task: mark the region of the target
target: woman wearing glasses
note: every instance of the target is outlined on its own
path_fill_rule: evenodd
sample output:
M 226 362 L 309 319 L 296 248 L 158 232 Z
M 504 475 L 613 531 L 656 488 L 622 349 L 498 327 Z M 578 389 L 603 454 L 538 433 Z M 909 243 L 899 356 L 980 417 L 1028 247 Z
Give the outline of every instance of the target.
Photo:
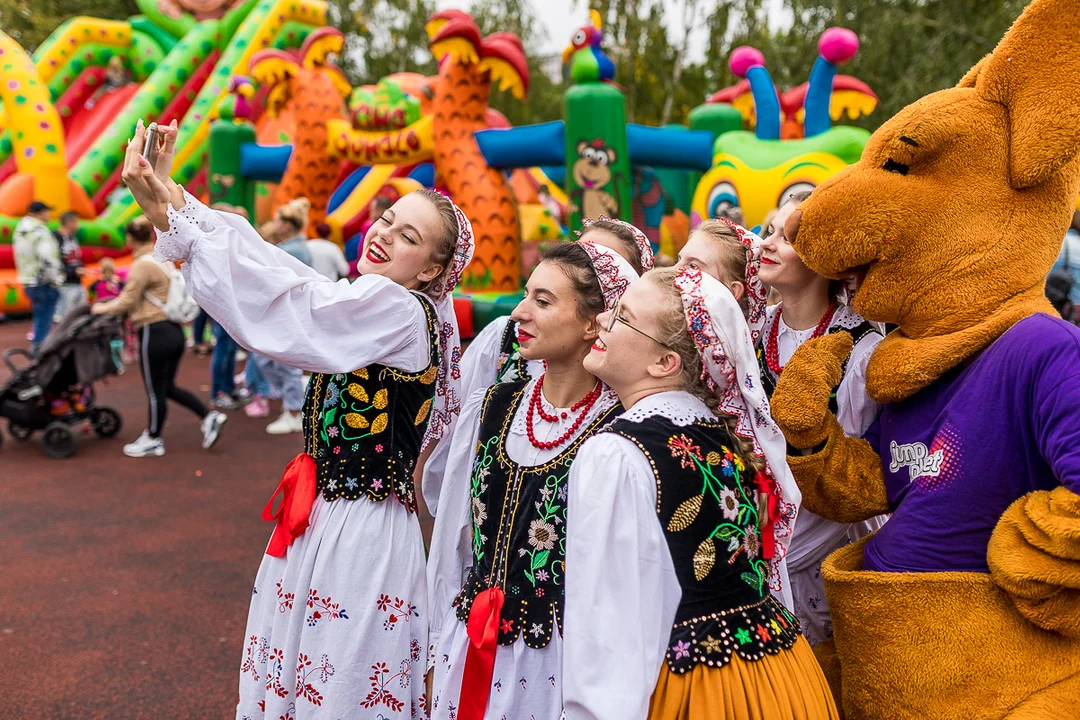
M 567 717 L 577 720 L 695 720 L 721 716 L 730 720 L 816 720 L 838 717 L 827 683 L 792 613 L 783 561 L 801 497 L 786 463 L 786 443 L 768 412 L 749 329 L 740 306 L 728 288 L 696 267 L 649 272 L 625 293 L 618 308 L 600 316 L 601 331 L 583 366 L 615 390 L 626 412 L 584 443 L 571 468 L 567 546 L 564 701 Z
M 621 293 L 638 277 L 626 260 L 611 249 L 583 241 L 553 246 L 528 280 L 525 297 L 512 314 L 523 359 L 542 362 L 545 369 L 536 379 L 501 383 L 473 394 L 464 408 L 451 442 L 428 566 L 432 622 L 430 629 L 433 668 L 432 717 L 437 719 L 524 718 L 557 720 L 562 712 L 562 623 L 565 567 L 564 535 L 570 465 L 581 442 L 619 412 L 617 397 L 581 365 L 598 335 L 597 314 L 613 307 Z

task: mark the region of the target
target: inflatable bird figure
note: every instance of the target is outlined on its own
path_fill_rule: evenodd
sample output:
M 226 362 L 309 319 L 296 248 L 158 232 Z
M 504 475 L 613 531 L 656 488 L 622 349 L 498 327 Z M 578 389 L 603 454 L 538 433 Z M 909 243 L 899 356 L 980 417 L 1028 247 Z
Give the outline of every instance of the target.
M 595 81 L 613 82 L 616 67 L 613 62 L 601 49 L 603 38 L 601 15 L 597 10 L 590 10 L 591 25 L 580 26 L 573 34 L 570 45 L 563 50 L 563 63 L 569 61 L 571 65 L 570 70 L 572 79 L 576 83 L 597 82 Z

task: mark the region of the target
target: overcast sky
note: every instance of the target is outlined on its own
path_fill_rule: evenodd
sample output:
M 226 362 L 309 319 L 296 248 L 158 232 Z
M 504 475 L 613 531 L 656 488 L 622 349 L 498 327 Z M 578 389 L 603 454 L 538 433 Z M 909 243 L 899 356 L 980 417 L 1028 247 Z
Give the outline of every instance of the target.
M 578 0 L 575 7 L 573 0 L 521 0 L 531 4 L 535 9 L 538 17 L 547 29 L 547 37 L 542 47 L 546 54 L 559 54 L 567 44 L 574 30 L 588 21 L 588 0 Z M 666 7 L 666 16 L 669 32 L 673 40 L 681 40 L 683 0 L 663 0 Z M 706 40 L 704 29 L 699 21 L 699 31 L 691 33 L 690 58 L 692 62 L 703 57 Z M 783 8 L 783 0 L 768 0 L 770 19 L 778 24 L 790 22 L 790 16 Z M 468 7 L 468 0 L 436 0 L 437 9 Z M 710 2 L 699 2 L 699 13 L 703 15 Z

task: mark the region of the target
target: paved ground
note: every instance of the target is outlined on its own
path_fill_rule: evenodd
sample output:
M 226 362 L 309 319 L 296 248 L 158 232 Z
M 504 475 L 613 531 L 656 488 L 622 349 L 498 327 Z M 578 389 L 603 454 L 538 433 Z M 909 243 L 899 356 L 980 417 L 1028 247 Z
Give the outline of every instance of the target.
M 99 390 L 99 402 L 117 408 L 126 425 L 115 439 L 81 438 L 76 456 L 62 461 L 45 457 L 37 435 L 25 444 L 12 439 L 3 420 L 3 445 L 0 449 L 0 719 L 232 718 L 236 699 L 237 676 L 250 588 L 272 526 L 258 518 L 287 461 L 302 448 L 300 437 L 274 438 L 263 433 L 265 422 L 232 412 L 219 444 L 209 453 L 201 450 L 198 423 L 185 409 L 172 405 L 165 430 L 167 453 L 163 458 L 128 459 L 120 449 L 146 426 L 146 401 L 137 367 Z M 188 355 L 180 368 L 181 384 L 207 397 L 210 361 Z M 27 323 L 0 324 L 0 349 L 26 345 Z M 6 368 L 0 370 L 0 384 L 7 379 Z

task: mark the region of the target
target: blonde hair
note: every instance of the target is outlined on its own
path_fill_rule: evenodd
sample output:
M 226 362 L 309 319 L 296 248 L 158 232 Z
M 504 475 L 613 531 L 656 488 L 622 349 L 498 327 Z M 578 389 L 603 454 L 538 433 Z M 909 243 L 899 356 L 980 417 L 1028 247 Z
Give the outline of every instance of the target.
M 280 206 L 275 213 L 276 218 L 286 222 L 294 226 L 298 232 L 303 232 L 307 229 L 310 209 L 310 201 L 305 197 L 298 197 Z
M 720 220 L 705 220 L 693 231 L 704 233 L 718 252 L 719 264 L 724 276 L 716 278 L 726 285 L 733 282 L 741 282 L 744 286 L 744 293 L 738 301 L 744 317 L 749 315 L 749 298 L 745 288 L 746 282 L 746 274 L 749 254 L 747 248 L 741 241 L 736 231 L 728 224 Z
M 650 281 L 665 292 L 665 302 L 658 315 L 659 329 L 659 340 L 668 348 L 679 355 L 681 361 L 680 380 L 681 389 L 700 399 L 725 422 L 731 439 L 737 446 L 736 450 L 753 469 L 760 469 L 764 466 L 752 450 L 752 446 L 735 432 L 736 423 L 734 418 L 719 411 L 719 399 L 704 381 L 705 367 L 697 347 L 688 330 L 681 292 L 674 284 L 680 270 L 676 268 L 658 268 L 646 273 L 642 278 Z
M 107 272 L 115 273 L 115 264 L 112 258 L 106 257 L 101 260 L 100 265 L 100 269 L 103 274 Z

